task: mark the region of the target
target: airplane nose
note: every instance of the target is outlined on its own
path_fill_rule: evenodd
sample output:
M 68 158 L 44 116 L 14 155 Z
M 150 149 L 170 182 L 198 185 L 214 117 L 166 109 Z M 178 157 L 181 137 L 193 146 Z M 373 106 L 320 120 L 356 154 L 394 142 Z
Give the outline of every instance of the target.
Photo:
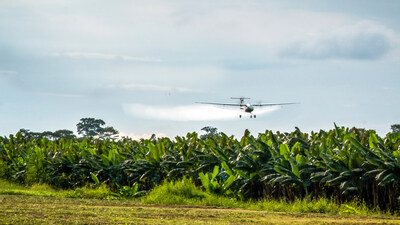
M 245 111 L 250 113 L 251 112 L 254 110 L 254 107 L 250 105 L 251 106 L 247 106 Z

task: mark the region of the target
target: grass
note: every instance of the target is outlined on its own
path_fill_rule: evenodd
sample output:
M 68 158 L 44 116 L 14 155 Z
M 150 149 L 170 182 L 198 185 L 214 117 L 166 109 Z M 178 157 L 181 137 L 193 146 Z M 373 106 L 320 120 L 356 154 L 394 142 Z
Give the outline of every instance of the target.
M 323 198 L 316 200 L 303 199 L 292 202 L 274 200 L 248 201 L 239 201 L 235 199 L 204 192 L 187 179 L 174 182 L 166 182 L 162 185 L 157 186 L 146 195 L 140 198 L 127 198 L 131 201 L 138 202 L 145 204 L 172 205 L 183 205 L 228 208 L 235 208 L 253 210 L 259 210 L 279 212 L 306 213 L 350 214 L 365 215 L 390 215 L 390 213 L 384 212 L 377 210 L 370 210 L 365 204 L 354 202 L 340 205 L 330 200 Z M 87 186 L 73 190 L 56 190 L 45 184 L 36 184 L 30 187 L 26 187 L 2 180 L 0 180 L 0 194 L 34 196 L 62 198 L 106 199 L 110 200 L 115 199 L 127 199 L 125 198 L 119 198 L 104 184 L 93 187 Z
M 72 190 L 56 190 L 46 184 L 35 184 L 29 187 L 27 187 L 0 179 L 0 194 L 16 195 L 35 196 L 49 197 L 66 198 L 77 198 L 100 199 L 116 199 L 116 198 L 107 186 L 104 184 L 94 187 L 86 186 Z
M 29 188 L 25 187 L 21 185 L 5 181 L 6 180 L 0 180 L 0 194 L 17 195 L 36 196 L 53 197 L 57 196 L 57 192 L 53 189 L 47 185 L 37 184 L 34 185 Z
M 93 188 L 87 186 L 76 190 L 58 191 L 46 185 L 37 185 L 26 187 L 0 180 L 0 224 L 116 224 L 218 224 L 349 224 L 400 224 L 400 219 L 383 212 L 368 210 L 365 205 L 355 203 L 338 205 L 327 199 L 321 199 L 316 201 L 306 200 L 299 200 L 290 203 L 285 201 L 268 200 L 253 202 L 245 202 L 204 192 L 196 187 L 190 180 L 185 179 L 177 182 L 168 182 L 156 187 L 146 195 L 140 198 L 123 199 L 117 198 L 104 184 Z
M 4 195 L 0 194 L 0 224 L 400 224 L 400 218 L 381 216 L 339 215 L 308 213 L 286 213 L 254 210 L 232 209 L 227 209 L 204 207 L 161 205 L 150 205 L 124 200 L 79 199 L 32 196 Z
M 237 208 L 251 210 L 258 210 L 279 212 L 302 213 L 318 213 L 339 214 L 376 215 L 390 215 L 390 213 L 382 212 L 378 210 L 370 210 L 364 203 L 352 202 L 340 205 L 326 198 L 322 198 L 317 200 L 299 199 L 292 202 L 274 200 L 248 201 L 239 201 L 235 199 L 206 193 L 198 188 L 189 180 L 184 179 L 176 182 L 167 182 L 162 185 L 156 187 L 147 195 L 140 199 L 142 202 L 148 204 L 161 204 L 182 205 L 203 206 L 207 206 L 225 208 Z

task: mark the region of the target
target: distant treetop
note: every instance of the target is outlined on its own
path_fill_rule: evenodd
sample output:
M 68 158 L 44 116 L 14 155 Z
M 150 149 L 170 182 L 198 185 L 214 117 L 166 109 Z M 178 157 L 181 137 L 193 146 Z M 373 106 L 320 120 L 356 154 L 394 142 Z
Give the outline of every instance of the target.
M 104 127 L 105 123 L 104 121 L 100 119 L 90 118 L 82 118 L 78 124 L 76 125 L 78 134 L 83 136 L 84 138 L 95 137 L 102 139 L 106 139 L 109 138 L 113 139 L 117 137 L 119 132 L 114 128 L 112 126 Z
M 392 133 L 396 133 L 400 132 L 400 124 L 393 124 L 392 126 L 391 124 Z

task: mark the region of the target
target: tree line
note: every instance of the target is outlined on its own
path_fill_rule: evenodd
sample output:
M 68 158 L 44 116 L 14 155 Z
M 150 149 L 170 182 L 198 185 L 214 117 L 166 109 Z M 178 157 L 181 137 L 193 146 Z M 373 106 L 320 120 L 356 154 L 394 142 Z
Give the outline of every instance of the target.
M 108 139 L 115 139 L 118 137 L 119 131 L 114 128 L 115 127 L 109 126 L 105 126 L 106 123 L 101 119 L 89 118 L 82 118 L 78 124 L 76 125 L 77 129 L 77 133 L 84 139 L 92 137 L 93 138 L 98 138 L 103 140 Z M 57 130 L 53 132 L 51 131 L 37 132 L 31 131 L 28 129 L 21 128 L 19 131 L 23 136 L 34 139 L 39 139 L 46 138 L 50 140 L 71 139 L 77 138 L 73 131 L 67 129 L 63 129 Z

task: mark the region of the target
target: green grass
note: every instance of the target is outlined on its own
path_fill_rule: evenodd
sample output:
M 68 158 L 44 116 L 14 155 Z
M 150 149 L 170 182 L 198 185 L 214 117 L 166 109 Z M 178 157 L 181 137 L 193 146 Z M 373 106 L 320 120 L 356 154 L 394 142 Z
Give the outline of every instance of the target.
M 317 201 L 299 200 L 291 203 L 283 201 L 268 200 L 253 202 L 245 202 L 225 197 L 217 196 L 203 191 L 195 186 L 190 180 L 185 179 L 177 182 L 166 182 L 162 185 L 156 187 L 146 195 L 140 198 L 134 198 L 128 199 L 118 198 L 104 185 L 93 187 L 88 186 L 74 190 L 55 190 L 47 185 L 39 184 L 27 187 L 0 180 L 0 224 L 308 224 L 400 224 L 400 218 L 388 214 L 368 211 L 364 205 L 356 204 L 338 205 L 326 199 L 321 199 Z
M 6 195 L 0 194 L 0 224 L 194 224 L 292 224 L 303 224 L 307 225 L 316 224 L 400 224 L 399 217 L 381 216 L 337 215 L 314 213 L 291 213 L 275 212 L 256 210 L 232 209 L 224 209 L 212 207 L 199 207 L 176 205 L 150 205 L 128 200 L 88 199 L 74 198 L 62 198 L 15 195 Z
M 35 184 L 28 187 L 6 181 L 0 179 L 0 194 L 16 195 L 35 196 L 49 197 L 66 198 L 76 198 L 99 199 L 115 199 L 117 198 L 104 183 L 100 185 L 95 187 L 87 186 L 73 190 L 56 190 L 48 185 L 46 184 Z
M 9 182 L 2 180 L 0 180 L 0 194 L 17 195 L 35 196 L 54 197 L 58 195 L 56 191 L 49 186 L 48 185 L 40 184 L 36 184 L 30 187 L 24 187 L 24 186 Z M 59 197 L 63 197 L 60 194 Z
M 36 184 L 30 187 L 27 187 L 2 180 L 0 180 L 0 194 L 34 196 L 61 198 L 103 199 L 113 200 L 118 199 L 144 204 L 169 205 L 180 205 L 204 207 L 233 208 L 239 209 L 269 211 L 274 212 L 303 213 L 347 214 L 366 215 L 385 215 L 389 217 L 390 213 L 377 210 L 371 210 L 364 204 L 356 202 L 352 202 L 340 205 L 328 199 L 324 198 L 316 200 L 302 199 L 304 200 L 296 200 L 293 202 L 273 200 L 247 201 L 240 201 L 236 199 L 207 193 L 197 187 L 188 178 L 183 180 L 166 182 L 164 184 L 157 186 L 144 196 L 139 198 L 124 198 L 118 197 L 104 184 L 93 187 L 87 186 L 73 190 L 56 190 L 45 184 Z
M 328 199 L 324 198 L 316 200 L 302 199 L 304 200 L 296 200 L 293 202 L 273 200 L 249 201 L 240 201 L 235 199 L 207 193 L 204 192 L 195 186 L 190 180 L 185 179 L 177 182 L 166 182 L 162 185 L 156 187 L 140 200 L 146 204 L 159 204 L 182 205 L 204 206 L 208 206 L 224 208 L 236 208 L 252 210 L 259 210 L 281 212 L 306 213 L 317 213 L 340 214 L 374 215 L 389 214 L 375 210 L 369 210 L 366 205 L 362 203 L 352 202 L 340 205 Z

